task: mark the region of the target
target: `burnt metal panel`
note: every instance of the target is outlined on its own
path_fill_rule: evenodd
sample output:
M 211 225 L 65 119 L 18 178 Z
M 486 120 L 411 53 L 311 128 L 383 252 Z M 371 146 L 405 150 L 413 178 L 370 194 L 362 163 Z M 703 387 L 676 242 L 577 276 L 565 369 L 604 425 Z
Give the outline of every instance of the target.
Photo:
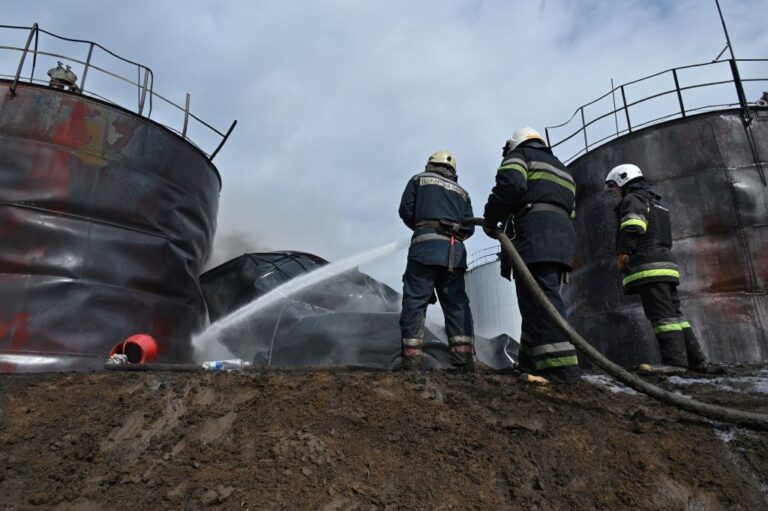
M 720 293 L 683 297 L 682 307 L 689 317 L 694 328 L 701 341 L 703 348 L 713 360 L 728 365 L 759 362 L 768 357 L 763 338 L 764 334 L 758 315 L 767 311 L 758 301 L 759 296 L 754 294 L 732 293 Z
M 642 168 L 647 179 L 672 211 L 674 253 L 681 267 L 682 281 L 680 288 L 683 313 L 690 317 L 711 360 L 729 364 L 761 361 L 768 357 L 767 305 L 768 259 L 768 190 L 763 183 L 745 132 L 740 110 L 725 110 L 693 116 L 649 127 L 618 138 L 580 157 L 570 165 L 577 187 L 577 250 L 572 282 L 565 292 L 571 318 L 585 336 L 614 360 L 625 365 L 658 361 L 658 352 L 650 324 L 645 320 L 637 297 L 623 295 L 615 262 L 615 199 L 604 191 L 604 177 L 612 167 L 622 163 L 634 163 Z M 768 118 L 758 116 L 751 126 L 763 166 L 768 160 Z
M 679 290 L 682 295 L 692 295 L 726 293 L 735 293 L 740 292 L 749 287 L 750 279 L 749 269 L 743 262 L 741 243 L 735 230 L 730 232 L 718 232 L 703 236 L 680 239 L 674 241 L 674 253 L 683 276 Z
M 205 323 L 205 305 L 197 277 L 210 250 L 215 229 L 220 183 L 216 169 L 199 150 L 168 130 L 144 118 L 105 103 L 66 92 L 19 84 L 15 98 L 10 99 L 6 83 L 0 83 L 0 318 L 0 370 L 10 371 L 99 368 L 112 345 L 137 332 L 148 332 L 158 339 L 161 360 L 186 361 L 191 354 L 189 337 Z
M 294 251 L 279 251 L 264 253 L 248 253 L 226 262 L 202 274 L 200 280 L 207 304 L 211 323 L 221 318 L 294 278 L 329 264 L 327 260 L 312 254 Z M 330 311 L 359 312 L 399 312 L 400 295 L 390 287 L 357 270 L 352 270 L 338 276 L 319 286 L 297 293 L 294 299 Z

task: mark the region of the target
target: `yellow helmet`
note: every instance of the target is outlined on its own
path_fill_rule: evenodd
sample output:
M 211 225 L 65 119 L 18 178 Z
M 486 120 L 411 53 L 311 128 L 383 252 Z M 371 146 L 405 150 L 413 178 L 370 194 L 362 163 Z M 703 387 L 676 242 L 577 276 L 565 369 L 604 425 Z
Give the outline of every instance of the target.
M 434 153 L 429 157 L 427 164 L 433 163 L 434 164 L 441 164 L 449 166 L 456 172 L 456 160 L 453 154 L 449 151 L 445 150 L 441 150 Z

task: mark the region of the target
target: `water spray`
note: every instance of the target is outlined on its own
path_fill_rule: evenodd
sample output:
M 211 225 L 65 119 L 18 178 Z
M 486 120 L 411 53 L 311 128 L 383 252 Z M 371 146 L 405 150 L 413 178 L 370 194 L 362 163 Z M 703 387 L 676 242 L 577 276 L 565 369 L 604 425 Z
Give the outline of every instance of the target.
M 410 244 L 410 239 L 399 242 L 394 242 L 382 246 L 319 268 L 286 282 L 244 306 L 212 324 L 205 330 L 193 337 L 192 344 L 196 353 L 204 352 L 211 344 L 218 341 L 224 333 L 237 327 L 266 309 L 295 294 L 327 281 L 357 267 L 374 261 L 405 248 Z

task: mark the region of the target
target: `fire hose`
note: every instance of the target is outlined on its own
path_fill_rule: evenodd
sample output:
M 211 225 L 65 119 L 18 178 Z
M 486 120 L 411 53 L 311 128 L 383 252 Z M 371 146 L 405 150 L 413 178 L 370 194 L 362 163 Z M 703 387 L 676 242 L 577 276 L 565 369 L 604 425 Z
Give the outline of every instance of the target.
M 598 367 L 622 383 L 634 389 L 669 405 L 715 420 L 763 429 L 768 429 L 768 415 L 750 412 L 709 404 L 665 390 L 642 379 L 609 360 L 582 337 L 561 315 L 548 299 L 535 280 L 511 241 L 501 230 L 497 229 L 495 233 L 504 251 L 511 259 L 516 281 L 520 282 L 528 288 L 553 322 L 569 341 L 573 344 Z M 481 225 L 483 221 L 481 218 L 474 218 L 472 224 Z

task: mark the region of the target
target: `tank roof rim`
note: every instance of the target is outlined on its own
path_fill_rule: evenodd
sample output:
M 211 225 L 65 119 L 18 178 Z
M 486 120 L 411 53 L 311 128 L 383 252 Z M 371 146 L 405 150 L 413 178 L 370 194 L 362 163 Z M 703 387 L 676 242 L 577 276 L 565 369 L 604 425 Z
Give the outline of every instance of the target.
M 499 261 L 498 257 L 496 259 L 481 263 L 475 266 L 472 266 L 469 270 L 468 268 L 467 273 L 470 273 L 479 268 L 493 264 L 499 262 Z
M 646 131 L 683 123 L 688 121 L 710 116 L 726 114 L 732 114 L 741 115 L 741 108 L 728 108 L 724 109 L 713 110 L 685 116 L 646 126 L 612 139 L 582 154 L 566 165 L 569 169 L 573 169 L 585 158 L 610 146 L 619 141 L 625 141 L 634 137 L 640 134 L 644 134 Z
M 17 83 L 17 95 L 19 90 L 27 87 L 45 91 L 66 96 L 71 96 L 84 101 L 90 101 L 106 107 L 111 108 L 151 124 L 165 131 L 180 140 L 203 157 L 207 165 L 211 168 L 219 183 L 219 191 L 221 191 L 223 184 L 220 172 L 217 167 L 202 150 L 189 140 L 185 139 L 166 126 L 152 119 L 136 113 L 124 107 L 98 98 L 66 91 L 60 91 L 44 85 L 24 82 Z M 4 78 L 0 78 L 0 86 L 12 85 L 12 81 Z

